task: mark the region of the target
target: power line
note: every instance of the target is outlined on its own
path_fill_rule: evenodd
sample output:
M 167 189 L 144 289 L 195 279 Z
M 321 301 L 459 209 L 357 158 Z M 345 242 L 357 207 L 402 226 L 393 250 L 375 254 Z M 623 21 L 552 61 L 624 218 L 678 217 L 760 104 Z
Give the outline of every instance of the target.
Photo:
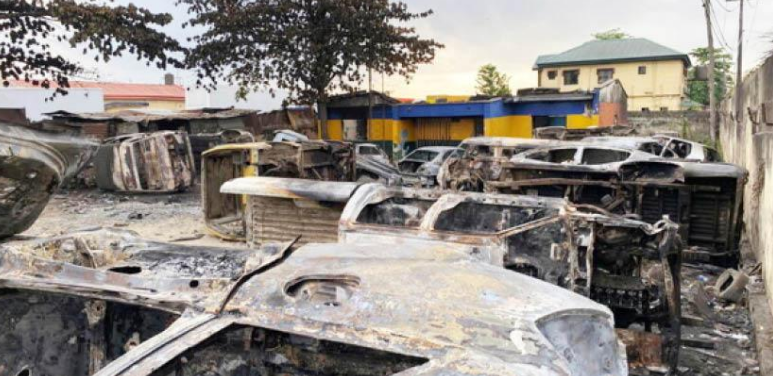
M 717 3 L 723 10 L 725 10 L 727 12 L 733 12 L 736 10 L 732 10 L 728 8 L 723 4 L 722 4 L 721 0 Z M 712 1 L 710 2 L 714 3 L 714 1 Z
M 720 38 L 718 38 L 721 44 L 731 52 L 735 51 L 729 44 L 726 39 L 723 31 L 719 25 L 719 21 L 713 6 L 713 2 L 710 2 L 710 6 L 711 14 L 713 17 L 715 22 L 712 23 L 712 27 L 714 28 L 715 32 Z

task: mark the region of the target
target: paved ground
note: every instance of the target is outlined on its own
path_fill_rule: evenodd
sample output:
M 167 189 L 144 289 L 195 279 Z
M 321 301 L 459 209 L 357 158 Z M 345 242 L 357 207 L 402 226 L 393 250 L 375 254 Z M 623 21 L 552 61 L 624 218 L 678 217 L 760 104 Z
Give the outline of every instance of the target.
M 92 190 L 67 192 L 56 195 L 41 217 L 23 236 L 51 236 L 73 231 L 97 227 L 119 227 L 137 232 L 143 238 L 160 241 L 175 241 L 191 245 L 200 245 L 244 248 L 243 244 L 225 242 L 206 235 L 200 207 L 200 199 L 197 188 L 189 192 L 175 195 L 119 195 Z M 733 376 L 738 375 L 760 375 L 757 361 L 751 320 L 745 301 L 738 303 L 723 302 L 712 296 L 710 287 L 723 270 L 719 268 L 688 266 L 683 269 L 683 308 L 684 316 L 683 337 L 686 341 L 681 351 L 679 375 Z M 754 263 L 746 266 L 752 276 L 753 285 L 755 280 Z M 707 291 L 705 295 L 697 291 Z

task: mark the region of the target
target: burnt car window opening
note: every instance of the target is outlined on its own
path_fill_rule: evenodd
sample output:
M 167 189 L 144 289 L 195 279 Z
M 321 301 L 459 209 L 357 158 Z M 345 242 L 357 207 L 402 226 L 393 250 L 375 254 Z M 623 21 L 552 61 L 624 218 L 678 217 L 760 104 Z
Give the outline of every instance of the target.
M 111 361 L 130 351 L 135 347 L 165 330 L 177 319 L 178 315 L 131 305 L 50 293 L 22 290 L 5 290 L 0 296 L 0 304 L 5 308 L 0 311 L 0 345 L 16 344 L 11 347 L 0 347 L 0 374 L 17 375 L 26 370 L 31 375 L 65 376 L 93 374 Z
M 688 143 L 677 140 L 672 140 L 667 146 L 663 156 L 669 158 L 679 158 L 683 159 L 688 157 L 692 150 L 692 145 Z
M 379 150 L 373 147 L 361 147 L 359 150 L 360 154 L 365 155 L 378 155 L 380 154 Z
M 530 159 L 546 162 L 555 163 L 570 163 L 574 162 L 575 156 L 578 150 L 574 148 L 569 148 L 567 149 L 543 150 L 531 154 L 527 157 Z
M 324 340 L 266 329 L 238 325 L 234 325 L 205 340 L 202 344 L 173 359 L 151 376 L 206 375 L 328 375 L 351 376 L 389 376 L 427 363 L 427 359 L 403 355 L 391 352 Z
M 558 209 L 540 208 L 529 208 L 494 205 L 483 205 L 473 202 L 465 202 L 439 214 L 435 226 L 435 230 L 444 231 L 451 231 L 492 234 L 541 219 L 558 214 Z
M 708 148 L 706 148 L 706 161 L 711 162 L 723 162 L 723 161 L 720 155 L 716 150 Z
M 381 202 L 367 205 L 357 217 L 357 222 L 364 224 L 380 225 L 418 228 L 426 212 L 432 205 L 434 201 L 394 197 Z
M 437 157 L 438 153 L 436 152 L 424 150 L 418 150 L 406 156 L 406 159 L 422 161 L 427 162 L 434 160 Z
M 660 156 L 664 149 L 663 145 L 657 142 L 647 142 L 640 145 L 639 150 L 650 154 L 656 155 Z
M 630 157 L 630 153 L 623 151 L 606 149 L 590 148 L 586 148 L 583 150 L 582 161 L 582 165 L 597 165 L 610 163 L 623 161 Z

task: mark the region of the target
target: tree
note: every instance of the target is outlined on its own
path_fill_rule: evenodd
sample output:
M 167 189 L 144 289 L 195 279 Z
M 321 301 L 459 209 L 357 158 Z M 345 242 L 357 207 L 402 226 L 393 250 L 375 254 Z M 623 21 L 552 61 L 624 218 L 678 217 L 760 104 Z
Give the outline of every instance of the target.
M 160 68 L 165 68 L 168 63 L 177 63 L 168 54 L 182 49 L 176 41 L 155 28 L 171 23 L 172 17 L 167 14 L 155 14 L 145 9 L 134 6 L 109 6 L 95 0 L 12 0 L 0 2 L 0 82 L 5 86 L 9 86 L 9 80 L 23 80 L 45 88 L 56 87 L 56 94 L 65 94 L 69 84 L 68 77 L 78 72 L 80 68 L 77 63 L 53 51 L 52 44 L 67 41 L 72 49 L 81 48 L 84 55 L 93 53 L 95 60 L 109 61 L 111 57 L 121 56 L 127 52 L 147 61 L 148 66 L 153 61 Z
M 352 90 L 363 81 L 364 71 L 370 70 L 388 75 L 411 76 L 420 64 L 432 62 L 436 51 L 443 46 L 433 40 L 421 39 L 413 27 L 405 26 L 409 21 L 429 17 L 433 11 L 411 13 L 403 2 L 386 0 L 257 0 L 233 1 L 211 0 L 178 0 L 178 4 L 186 4 L 194 18 L 186 25 L 204 28 L 205 32 L 193 38 L 194 46 L 187 58 L 187 65 L 197 68 L 199 85 L 210 86 L 221 80 L 239 87 L 241 94 L 266 88 L 273 94 L 275 88 L 284 89 L 290 94 L 285 103 L 317 104 L 323 125 L 327 118 L 326 103 L 330 92 L 340 90 Z M 323 126 L 322 138 L 327 138 L 327 127 Z
M 488 64 L 483 66 L 479 69 L 476 83 L 477 83 L 476 89 L 480 95 L 495 96 L 499 97 L 512 95 L 511 90 L 509 85 L 510 77 L 505 74 L 499 72 L 494 64 Z
M 620 28 L 616 28 L 612 29 L 606 31 L 593 34 L 592 35 L 595 39 L 600 40 L 615 40 L 628 39 L 632 36 L 624 32 Z
M 706 46 L 692 50 L 691 54 L 696 60 L 697 64 L 691 68 L 689 75 L 690 79 L 687 86 L 687 95 L 692 101 L 706 105 L 708 105 L 710 100 L 708 93 L 708 81 L 696 80 L 698 67 L 707 66 L 709 61 L 709 50 Z M 734 81 L 732 73 L 733 61 L 733 57 L 722 48 L 714 48 L 715 60 L 715 67 L 714 71 L 715 75 L 715 97 L 718 102 L 724 99 L 729 89 L 733 87 Z

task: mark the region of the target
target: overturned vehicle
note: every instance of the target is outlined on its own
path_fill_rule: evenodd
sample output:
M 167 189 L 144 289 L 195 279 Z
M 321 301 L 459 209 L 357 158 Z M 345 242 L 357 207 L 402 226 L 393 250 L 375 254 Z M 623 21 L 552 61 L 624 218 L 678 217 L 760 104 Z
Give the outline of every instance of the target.
M 385 186 L 378 184 L 330 183 L 283 179 L 252 178 L 235 180 L 224 185 L 223 191 L 247 195 L 250 209 L 254 213 L 247 222 L 248 240 L 253 246 L 289 239 L 303 233 L 309 242 L 335 241 L 332 232 L 338 226 L 338 241 L 345 244 L 386 244 L 395 249 L 414 245 L 427 250 L 453 248 L 473 259 L 547 281 L 605 304 L 614 312 L 619 336 L 628 344 L 628 359 L 633 370 L 658 370 L 664 373 L 675 370 L 680 342 L 680 280 L 681 256 L 676 225 L 665 218 L 653 225 L 623 217 L 583 211 L 561 199 L 478 193 L 459 193 Z
M 186 190 L 195 183 L 196 169 L 190 141 L 186 132 L 164 131 L 149 133 L 139 133 L 119 136 L 105 140 L 99 150 L 95 159 L 97 187 L 104 190 L 128 193 L 172 193 Z
M 647 145 L 639 142 L 635 144 L 652 152 L 628 149 L 624 143 L 614 147 L 589 143 L 569 143 L 529 149 L 509 158 L 481 159 L 470 153 L 451 163 L 445 176 L 445 186 L 453 190 L 521 194 L 548 197 L 563 197 L 579 205 L 591 205 L 616 214 L 632 216 L 652 224 L 667 216 L 679 225 L 681 238 L 689 249 L 685 252 L 685 259 L 727 265 L 735 265 L 739 257 L 738 246 L 742 224 L 742 208 L 743 192 L 748 174 L 743 168 L 725 163 L 689 161 L 662 157 L 663 147 L 656 143 Z
M 99 144 L 80 137 L 78 129 L 64 125 L 52 123 L 29 124 L 25 125 L 0 122 L 0 239 L 18 234 L 28 229 L 39 217 L 55 191 L 68 179 L 76 175 L 91 159 Z
M 331 244 L 309 245 L 296 249 L 291 242 L 250 251 L 179 246 L 143 241 L 126 232 L 104 230 L 13 244 L 0 248 L 0 354 L 0 374 L 15 376 L 41 375 L 158 376 L 185 375 L 339 375 L 346 376 L 435 375 L 483 376 L 626 375 L 625 353 L 614 332 L 611 313 L 605 307 L 558 287 L 473 260 L 449 247 Z

